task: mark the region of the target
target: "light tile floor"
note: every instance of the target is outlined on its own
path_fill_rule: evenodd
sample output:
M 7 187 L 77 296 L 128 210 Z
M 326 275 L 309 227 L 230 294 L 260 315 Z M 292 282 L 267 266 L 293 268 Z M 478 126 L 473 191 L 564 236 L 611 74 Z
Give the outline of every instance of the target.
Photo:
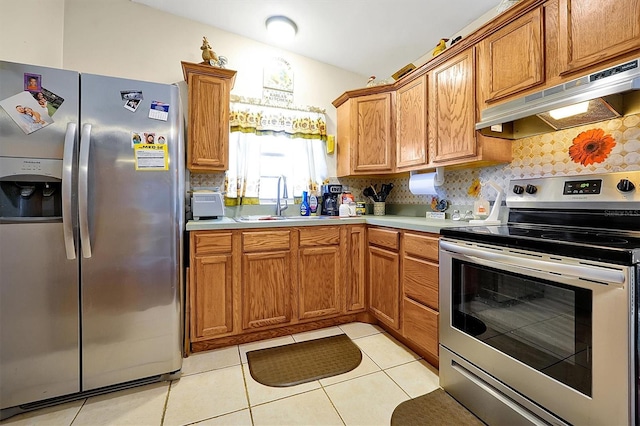
M 168 426 L 192 424 L 213 426 L 276 425 L 389 425 L 393 410 L 401 402 L 438 389 L 438 371 L 377 326 L 361 323 L 352 323 L 344 325 L 195 354 L 184 360 L 182 377 L 177 381 L 153 384 L 86 399 L 15 416 L 0 423 L 0 425 L 74 425 L 163 425 Z M 334 335 L 346 333 L 360 348 L 363 354 L 362 362 L 356 369 L 344 374 L 296 386 L 284 388 L 267 387 L 253 380 L 246 365 L 246 351 Z

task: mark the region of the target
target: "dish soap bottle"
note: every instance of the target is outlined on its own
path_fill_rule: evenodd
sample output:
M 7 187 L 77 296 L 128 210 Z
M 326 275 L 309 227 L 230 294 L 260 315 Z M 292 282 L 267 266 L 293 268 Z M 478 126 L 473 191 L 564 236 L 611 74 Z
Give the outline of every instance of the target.
M 307 191 L 303 191 L 302 197 L 302 201 L 300 207 L 300 215 L 303 216 L 309 216 L 310 212 L 309 204 L 308 202 Z
M 315 191 L 311 191 L 309 195 L 309 211 L 311 216 L 317 216 L 318 214 L 318 209 L 319 205 L 318 202 L 318 198 Z

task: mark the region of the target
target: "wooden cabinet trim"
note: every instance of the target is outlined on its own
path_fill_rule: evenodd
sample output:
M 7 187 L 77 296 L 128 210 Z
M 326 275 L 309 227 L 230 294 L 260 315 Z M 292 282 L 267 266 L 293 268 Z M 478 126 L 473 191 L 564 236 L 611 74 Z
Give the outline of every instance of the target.
M 242 234 L 242 246 L 243 252 L 258 252 L 274 250 L 289 250 L 291 246 L 291 234 L 293 230 L 276 230 L 262 231 L 244 231 Z
M 403 250 L 404 254 L 422 258 L 429 259 L 437 263 L 439 259 L 439 236 L 433 233 L 433 236 L 421 235 L 405 232 L 403 236 Z
M 393 250 L 397 251 L 399 248 L 399 242 L 400 232 L 394 230 L 378 228 L 370 228 L 367 233 L 368 235 L 368 244 L 373 245 L 384 247 Z
M 212 233 L 204 231 L 206 232 L 197 232 L 193 234 L 194 246 L 194 251 L 196 255 L 215 253 L 226 253 L 231 251 L 232 245 L 232 232 L 221 232 L 215 231 Z
M 336 226 L 322 226 L 320 227 L 305 227 L 299 228 L 299 242 L 300 247 L 326 246 L 327 245 L 340 245 L 340 227 Z

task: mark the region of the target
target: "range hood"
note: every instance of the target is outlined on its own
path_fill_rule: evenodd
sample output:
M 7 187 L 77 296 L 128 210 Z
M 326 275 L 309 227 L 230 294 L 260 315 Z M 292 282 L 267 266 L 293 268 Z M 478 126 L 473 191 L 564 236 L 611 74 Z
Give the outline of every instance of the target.
M 640 58 L 590 74 L 563 84 L 485 109 L 481 114 L 481 121 L 476 124 L 476 129 L 485 135 L 511 139 L 516 139 L 606 120 L 629 114 L 640 113 Z M 582 108 L 580 113 L 567 116 L 567 109 L 577 104 Z

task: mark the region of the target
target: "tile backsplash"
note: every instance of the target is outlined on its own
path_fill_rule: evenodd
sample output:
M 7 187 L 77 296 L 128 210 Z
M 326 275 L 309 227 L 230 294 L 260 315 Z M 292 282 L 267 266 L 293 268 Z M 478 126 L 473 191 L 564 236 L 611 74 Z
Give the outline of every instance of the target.
M 466 193 L 474 179 L 478 178 L 482 185 L 481 194 L 485 199 L 494 201 L 497 193 L 486 182 L 492 180 L 506 190 L 511 179 L 551 176 L 559 176 L 640 170 L 640 113 L 598 123 L 535 136 L 513 141 L 513 159 L 511 163 L 490 167 L 453 170 L 445 170 L 444 184 L 436 189 L 438 199 L 446 199 L 453 205 L 472 205 L 476 198 Z M 598 128 L 603 129 L 605 133 L 612 136 L 616 143 L 606 160 L 600 163 L 583 166 L 574 162 L 569 155 L 569 147 L 573 144 L 573 139 L 583 131 Z M 430 204 L 432 195 L 414 195 L 409 190 L 408 177 L 393 179 L 385 179 L 339 178 L 340 183 L 348 185 L 354 194 L 361 194 L 362 189 L 372 183 L 393 182 L 395 186 L 387 199 L 387 203 L 404 204 Z
M 450 170 L 445 170 L 444 184 L 437 188 L 437 198 L 448 200 L 451 205 L 471 206 L 476 199 L 466 193 L 474 179 L 478 178 L 482 185 L 481 194 L 486 200 L 494 201 L 497 193 L 486 182 L 492 180 L 506 190 L 511 179 L 551 176 L 559 176 L 640 170 L 640 113 L 607 121 L 535 136 L 513 141 L 513 159 L 511 163 L 491 167 Z M 371 184 L 394 183 L 394 188 L 387 199 L 387 204 L 418 205 L 430 205 L 432 196 L 428 195 L 414 195 L 409 190 L 408 176 L 400 178 L 331 178 L 331 183 L 339 183 L 348 187 L 358 200 L 368 201 L 362 194 L 362 190 Z M 615 140 L 615 145 L 604 161 L 584 166 L 573 161 L 569 153 L 569 148 L 580 133 L 591 129 L 601 129 Z M 191 187 L 212 186 L 224 187 L 224 172 L 211 174 L 191 174 L 190 179 Z

